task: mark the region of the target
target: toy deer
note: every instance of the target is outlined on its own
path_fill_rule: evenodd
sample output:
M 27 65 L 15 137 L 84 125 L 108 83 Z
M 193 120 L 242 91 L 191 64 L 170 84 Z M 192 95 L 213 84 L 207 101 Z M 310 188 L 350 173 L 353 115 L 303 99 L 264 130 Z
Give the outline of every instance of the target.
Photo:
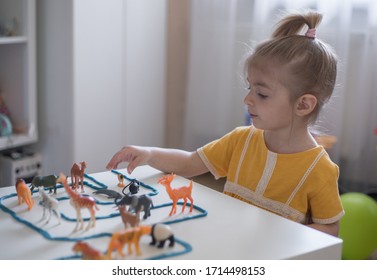
M 24 180 L 22 179 L 17 179 L 16 184 L 16 190 L 18 198 L 18 205 L 20 205 L 25 202 L 27 205 L 29 210 L 31 210 L 34 204 L 34 200 L 33 200 L 31 195 L 31 191 L 27 186 Z
M 72 187 L 77 190 L 79 188 L 79 184 L 81 184 L 81 191 L 83 194 L 84 190 L 84 186 L 83 188 L 84 182 L 84 173 L 87 166 L 85 161 L 84 161 L 80 163 L 81 167 L 76 163 L 74 163 L 71 169 L 71 173 Z
M 84 221 L 82 217 L 81 210 L 81 209 L 86 208 L 89 210 L 90 214 L 91 215 L 90 220 L 86 229 L 87 230 L 91 227 L 95 227 L 95 210 L 99 210 L 99 209 L 94 198 L 89 196 L 84 196 L 76 192 L 70 188 L 67 182 L 66 176 L 64 174 L 60 174 L 59 179 L 58 177 L 58 182 L 63 184 L 64 188 L 70 197 L 70 201 L 72 206 L 76 209 L 77 217 L 77 223 L 74 232 L 76 231 L 80 223 L 81 223 L 80 231 L 81 230 L 82 230 L 84 225 Z
M 179 188 L 174 189 L 171 187 L 171 183 L 175 176 L 176 175 L 172 173 L 162 177 L 162 178 L 158 180 L 158 183 L 164 186 L 169 196 L 173 202 L 172 208 L 169 214 L 169 216 L 170 216 L 176 213 L 176 206 L 179 199 L 183 199 L 184 203 L 182 208 L 182 212 L 184 212 L 186 204 L 187 204 L 187 198 L 190 202 L 190 212 L 192 212 L 193 208 L 193 199 L 191 195 L 192 191 L 192 188 L 193 184 L 191 179 L 190 184 L 189 186 L 183 186 Z

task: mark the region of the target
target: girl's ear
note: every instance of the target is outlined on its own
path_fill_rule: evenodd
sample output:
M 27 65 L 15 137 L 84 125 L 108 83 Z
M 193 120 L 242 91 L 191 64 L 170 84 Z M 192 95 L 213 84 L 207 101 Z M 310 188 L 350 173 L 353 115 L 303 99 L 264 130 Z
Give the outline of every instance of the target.
M 310 114 L 316 107 L 317 103 L 317 99 L 314 95 L 310 94 L 305 94 L 301 96 L 296 100 L 295 112 L 296 111 L 297 116 L 306 116 Z

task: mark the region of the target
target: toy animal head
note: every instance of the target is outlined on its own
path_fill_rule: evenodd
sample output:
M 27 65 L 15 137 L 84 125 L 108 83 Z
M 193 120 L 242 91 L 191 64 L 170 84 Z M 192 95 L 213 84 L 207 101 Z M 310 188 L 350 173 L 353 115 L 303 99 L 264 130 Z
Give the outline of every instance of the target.
M 65 174 L 61 173 L 60 174 L 56 182 L 59 183 L 63 183 L 67 181 L 67 178 Z
M 18 180 L 17 178 L 16 185 L 16 190 L 20 184 L 26 185 L 24 184 L 26 184 L 24 180 L 20 178 Z
M 76 242 L 72 249 L 75 253 L 81 252 L 84 250 L 82 249 L 88 248 L 88 244 L 84 242 L 80 241 L 79 241 L 77 242 Z
M 42 186 L 40 189 L 39 187 L 39 192 L 41 196 L 41 197 L 45 197 L 48 196 L 48 195 Z
M 164 176 L 160 179 L 158 181 L 159 184 L 166 185 L 170 185 L 170 184 L 173 180 L 175 176 L 175 174 L 171 173 L 172 174 L 168 174 Z

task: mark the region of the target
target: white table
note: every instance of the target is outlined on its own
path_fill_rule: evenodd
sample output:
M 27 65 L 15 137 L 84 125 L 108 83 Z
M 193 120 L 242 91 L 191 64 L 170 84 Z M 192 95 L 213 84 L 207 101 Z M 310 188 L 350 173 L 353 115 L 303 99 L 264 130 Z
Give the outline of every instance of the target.
M 177 239 L 186 241 L 193 248 L 190 252 L 173 257 L 177 259 L 257 259 L 261 260 L 294 259 L 341 259 L 342 240 L 286 219 L 230 197 L 194 182 L 193 192 L 194 204 L 206 210 L 208 214 L 204 217 L 171 224 Z M 11 215 L 0 210 L 0 259 L 53 259 L 72 254 L 71 248 L 73 243 L 47 240 L 36 231 L 13 219 Z M 156 182 L 164 174 L 154 169 L 146 166 L 137 168 L 130 177 L 135 178 L 155 188 L 160 192 L 152 198 L 155 205 L 171 201 L 163 187 Z M 119 219 L 110 219 L 98 220 L 95 228 L 90 230 L 85 234 L 95 234 L 104 231 L 112 231 L 124 228 L 118 216 Z M 143 222 L 150 223 L 165 221 L 169 219 L 170 206 L 166 208 L 152 209 L 151 219 Z M 109 186 L 115 186 L 118 182 L 115 174 L 108 172 L 103 172 L 90 175 L 97 180 Z M 109 238 L 90 239 L 91 244 L 96 248 L 106 251 Z M 52 218 L 46 229 L 61 234 L 63 227 Z M 177 176 L 173 182 L 173 186 L 181 186 L 190 183 L 187 179 Z M 11 187 L 0 188 L 0 198 L 16 191 L 12 185 Z M 40 207 L 37 203 L 32 209 L 35 213 L 35 221 L 39 222 L 41 215 Z M 187 207 L 184 214 L 180 214 L 181 206 L 178 206 L 177 217 L 189 216 Z M 74 237 L 78 234 L 69 233 L 69 237 Z M 74 228 L 72 221 L 67 228 Z M 38 202 L 38 194 L 32 195 Z M 58 193 L 64 194 L 63 189 L 59 189 Z M 119 170 L 125 174 L 126 170 Z

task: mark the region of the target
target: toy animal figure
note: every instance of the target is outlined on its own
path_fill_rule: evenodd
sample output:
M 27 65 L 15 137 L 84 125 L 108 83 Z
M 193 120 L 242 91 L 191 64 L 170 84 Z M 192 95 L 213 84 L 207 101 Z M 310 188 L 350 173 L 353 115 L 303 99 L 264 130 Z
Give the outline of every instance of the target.
M 64 188 L 70 197 L 70 201 L 72 206 L 76 209 L 77 217 L 77 223 L 74 232 L 76 231 L 80 223 L 81 225 L 80 230 L 83 229 L 84 223 L 81 212 L 81 209 L 85 208 L 89 210 L 90 214 L 91 215 L 90 220 L 86 229 L 87 231 L 90 227 L 94 227 L 96 222 L 95 215 L 95 210 L 99 210 L 99 209 L 94 198 L 89 196 L 85 196 L 80 194 L 76 192 L 70 188 L 67 182 L 65 174 L 61 174 L 58 179 L 58 182 L 62 183 L 64 187 Z
M 16 190 L 18 198 L 18 205 L 21 205 L 22 203 L 26 203 L 28 207 L 29 210 L 31 210 L 34 204 L 34 200 L 32 198 L 31 191 L 27 186 L 24 180 L 22 179 L 17 179 L 16 184 Z
M 187 199 L 189 200 L 191 205 L 190 208 L 190 212 L 192 212 L 193 208 L 193 199 L 191 195 L 192 191 L 192 188 L 193 184 L 191 179 L 190 184 L 189 186 L 183 186 L 174 190 L 171 186 L 171 183 L 175 176 L 176 175 L 172 173 L 162 177 L 158 182 L 160 184 L 164 186 L 169 196 L 173 202 L 172 208 L 169 214 L 169 216 L 170 216 L 176 213 L 176 206 L 179 199 L 183 199 L 184 203 L 182 208 L 182 212 L 184 212 L 186 204 L 187 204 Z
M 35 187 L 41 188 L 39 187 L 48 187 L 49 189 L 49 193 L 52 193 L 52 189 L 54 189 L 54 194 L 56 194 L 56 187 L 58 176 L 54 175 L 49 175 L 47 176 L 38 176 L 34 177 L 30 185 L 31 186 L 31 190 L 32 192 Z
M 117 186 L 121 188 L 123 188 L 125 186 L 124 181 L 124 176 L 122 174 L 118 174 L 117 176 L 118 180 L 119 181 Z
M 125 196 L 126 195 L 125 191 L 128 187 L 131 194 L 135 194 L 138 193 L 140 186 L 140 184 L 138 180 L 134 179 L 122 189 L 122 192 Z
M 122 220 L 126 228 L 129 226 L 134 227 L 138 226 L 140 222 L 139 213 L 136 213 L 134 214 L 126 210 L 126 206 L 122 205 L 118 207 Z
M 72 249 L 75 253 L 81 253 L 82 255 L 81 259 L 82 258 L 84 260 L 104 260 L 109 259 L 108 257 L 101 252 L 97 250 L 92 247 L 87 243 L 85 242 L 79 241 L 77 242 L 76 242 Z
M 139 246 L 140 240 L 142 236 L 151 233 L 151 226 L 147 225 L 142 225 L 137 227 L 121 230 L 113 234 L 109 243 L 107 255 L 108 258 L 111 259 L 113 250 L 117 250 L 118 254 L 125 258 L 125 254 L 123 252 L 123 246 L 128 245 L 128 255 L 134 254 L 131 247 L 133 243 L 137 255 L 142 255 Z
M 84 161 L 80 163 L 81 167 L 76 163 L 74 163 L 71 169 L 71 176 L 72 184 L 72 188 L 77 190 L 79 188 L 79 184 L 81 184 L 81 191 L 83 194 L 84 190 L 84 173 L 87 166 L 85 161 Z
M 151 214 L 150 215 L 150 210 L 153 205 L 152 199 L 147 195 L 141 195 L 139 196 L 127 194 L 120 200 L 115 198 L 115 203 L 117 206 L 126 205 L 130 205 L 128 211 L 134 211 L 135 213 L 139 213 L 140 211 L 144 211 L 144 214 L 143 219 L 147 219 Z
M 165 224 L 154 224 L 151 229 L 151 233 L 152 241 L 149 245 L 154 245 L 158 242 L 157 248 L 163 248 L 166 241 L 169 240 L 169 247 L 173 247 L 175 244 L 175 238 L 172 230 L 171 227 Z
M 59 222 L 60 225 L 61 221 L 61 215 L 59 209 L 59 201 L 54 198 L 48 195 L 43 188 L 39 188 L 39 191 L 41 199 L 41 204 L 43 208 L 43 215 L 42 220 L 44 220 L 46 216 L 46 210 L 50 211 L 49 212 L 49 216 L 46 223 L 47 223 L 50 221 L 52 213 L 58 218 Z
M 92 193 L 94 194 L 98 194 L 98 195 L 102 194 L 107 196 L 108 198 L 121 199 L 124 197 L 119 193 L 117 191 L 106 189 L 102 189 L 98 190 Z
M 138 180 L 134 179 L 131 180 L 129 184 L 125 185 L 124 180 L 124 175 L 120 174 L 118 174 L 117 177 L 119 182 L 117 186 L 121 188 L 123 188 L 122 193 L 125 194 L 125 189 L 129 188 L 130 193 L 132 194 L 136 194 L 139 190 L 140 186 L 140 182 Z

